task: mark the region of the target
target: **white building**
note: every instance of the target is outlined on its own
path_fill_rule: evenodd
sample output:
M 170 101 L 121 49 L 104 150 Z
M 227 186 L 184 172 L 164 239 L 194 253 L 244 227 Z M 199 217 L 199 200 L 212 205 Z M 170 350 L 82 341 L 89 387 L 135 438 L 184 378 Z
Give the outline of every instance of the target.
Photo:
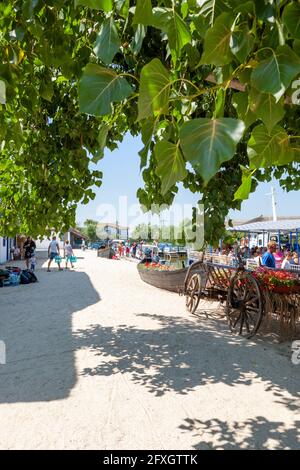
M 118 224 L 110 223 L 99 223 L 97 227 L 97 234 L 100 238 L 107 239 L 105 238 L 116 239 L 127 240 L 129 237 L 129 227 L 125 226 L 122 226 Z
M 1 264 L 5 263 L 11 259 L 10 251 L 13 246 L 14 248 L 15 242 L 15 238 L 3 237 L 0 236 L 0 264 Z
M 78 230 L 73 228 L 70 228 L 68 232 L 64 233 L 65 234 L 61 233 L 58 234 L 54 232 L 52 234 L 57 236 L 57 241 L 58 241 L 61 248 L 63 247 L 64 241 L 68 240 L 73 248 L 80 248 L 83 240 L 87 241 L 87 237 Z M 50 238 L 45 237 L 41 240 L 35 240 L 36 246 L 36 250 L 40 252 L 40 251 L 44 251 L 47 252 L 48 250 L 49 245 L 52 236 L 50 236 Z

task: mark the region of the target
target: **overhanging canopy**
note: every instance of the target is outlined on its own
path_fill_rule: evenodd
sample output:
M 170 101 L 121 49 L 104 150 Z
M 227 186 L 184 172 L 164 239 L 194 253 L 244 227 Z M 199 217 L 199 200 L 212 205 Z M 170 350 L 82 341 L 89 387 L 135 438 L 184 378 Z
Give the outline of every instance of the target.
M 280 231 L 289 232 L 293 232 L 300 231 L 300 219 L 295 219 L 293 220 L 288 220 L 268 221 L 258 222 L 241 225 L 227 228 L 228 230 L 238 232 L 250 232 L 254 233 L 265 232 L 276 232 Z

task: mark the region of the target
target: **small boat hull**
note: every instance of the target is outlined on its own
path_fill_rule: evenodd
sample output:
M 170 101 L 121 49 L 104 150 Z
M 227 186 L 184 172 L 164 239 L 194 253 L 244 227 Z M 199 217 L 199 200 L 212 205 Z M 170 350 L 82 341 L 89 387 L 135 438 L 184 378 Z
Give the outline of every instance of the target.
M 141 262 L 137 267 L 141 279 L 145 282 L 155 287 L 178 293 L 183 291 L 185 278 L 188 270 L 188 268 L 179 269 L 175 270 L 167 271 L 159 271 L 159 270 L 143 268 Z
M 102 258 L 111 259 L 114 253 L 112 249 L 109 247 L 104 247 L 106 248 L 98 249 L 97 254 L 97 256 Z

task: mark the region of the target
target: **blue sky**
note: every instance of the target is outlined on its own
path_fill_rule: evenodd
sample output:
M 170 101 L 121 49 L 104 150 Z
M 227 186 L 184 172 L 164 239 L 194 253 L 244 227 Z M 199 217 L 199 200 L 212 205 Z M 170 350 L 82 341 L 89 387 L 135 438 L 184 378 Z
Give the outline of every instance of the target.
M 82 224 L 86 218 L 111 222 L 118 220 L 120 224 L 133 226 L 140 222 L 149 220 L 147 216 L 137 216 L 138 201 L 136 197 L 136 190 L 144 184 L 139 170 L 140 160 L 138 152 L 142 147 L 141 139 L 126 135 L 123 142 L 119 144 L 119 148 L 111 152 L 106 149 L 104 157 L 96 167 L 103 172 L 103 183 L 101 187 L 95 189 L 96 195 L 95 200 L 86 205 L 79 205 L 77 212 L 77 223 Z M 300 191 L 287 193 L 281 189 L 277 182 L 260 184 L 255 193 L 251 195 L 249 199 L 243 203 L 241 211 L 230 212 L 230 217 L 234 219 L 248 219 L 262 215 L 272 215 L 271 197 L 265 195 L 271 191 L 271 184 L 276 188 L 277 210 L 278 215 L 300 215 Z M 176 210 L 171 221 L 177 223 L 182 219 L 181 214 L 189 215 L 189 207 L 194 205 L 200 197 L 181 187 L 174 201 Z M 167 225 L 169 216 L 166 211 L 161 218 Z M 129 217 L 126 218 L 125 211 L 126 205 L 130 210 Z M 158 218 L 154 218 L 153 223 L 158 222 Z M 184 212 L 179 209 L 185 205 Z

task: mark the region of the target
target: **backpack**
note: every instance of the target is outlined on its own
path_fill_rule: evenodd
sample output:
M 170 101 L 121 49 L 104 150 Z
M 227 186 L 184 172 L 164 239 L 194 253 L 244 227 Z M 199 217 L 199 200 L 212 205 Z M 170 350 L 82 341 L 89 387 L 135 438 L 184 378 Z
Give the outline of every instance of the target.
M 23 269 L 22 273 L 25 275 L 29 282 L 25 282 L 25 284 L 28 284 L 32 282 L 38 282 L 37 278 L 33 271 L 30 269 Z
M 29 284 L 31 282 L 28 276 L 28 274 L 26 270 L 22 270 L 20 276 L 20 284 Z
M 36 276 L 32 270 L 25 270 L 23 272 L 25 271 L 26 273 L 27 278 L 28 278 L 30 283 L 34 283 L 39 281 L 38 280 Z

